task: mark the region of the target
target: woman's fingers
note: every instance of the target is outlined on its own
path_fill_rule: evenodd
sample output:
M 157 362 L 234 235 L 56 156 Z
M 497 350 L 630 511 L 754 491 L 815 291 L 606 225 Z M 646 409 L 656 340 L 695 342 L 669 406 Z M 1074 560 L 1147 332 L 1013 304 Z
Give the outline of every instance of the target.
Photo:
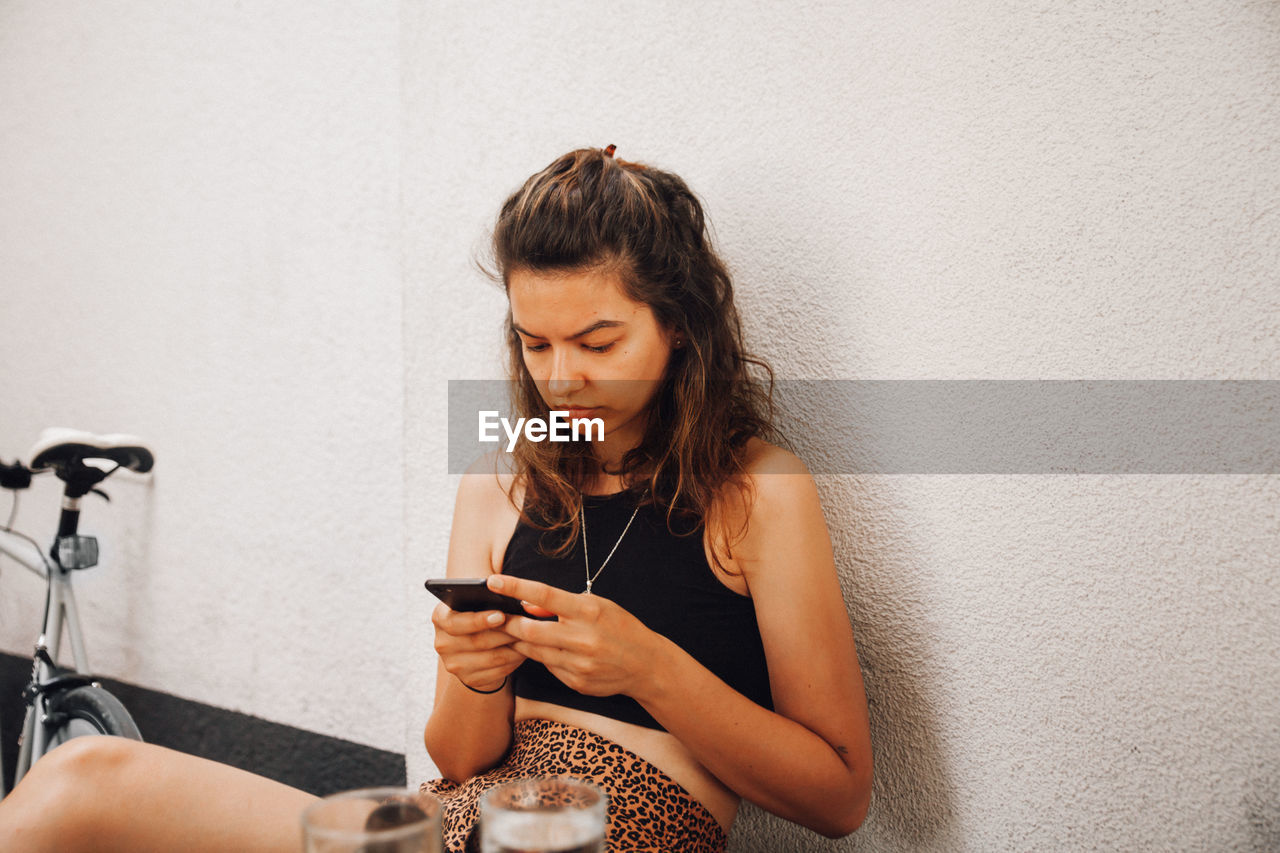
M 487 577 L 487 583 L 490 590 L 531 604 L 562 617 L 580 615 L 584 605 L 584 597 L 540 582 L 499 574 L 494 574 Z
M 511 644 L 511 649 L 522 656 L 542 663 L 550 668 L 562 667 L 569 662 L 570 657 L 569 653 L 557 648 L 524 641 L 516 641 Z
M 469 648 L 476 650 L 486 650 L 512 644 L 516 638 L 504 631 L 492 630 L 466 636 Z
M 503 633 L 518 640 L 538 645 L 566 649 L 578 649 L 580 639 L 574 625 L 568 622 L 553 622 L 517 616 L 509 616 L 504 626 Z
M 516 639 L 510 634 L 500 630 L 487 630 L 478 633 L 459 635 L 451 635 L 443 631 L 437 632 L 434 646 L 440 654 L 458 654 L 473 651 L 482 651 L 509 645 Z
M 508 617 L 497 611 L 466 612 L 453 610 L 441 602 L 432 612 L 432 623 L 436 628 L 434 644 L 444 669 L 464 684 L 477 689 L 483 689 L 498 683 L 516 669 L 527 658 L 512 648 L 515 638 L 501 629 Z
M 524 655 L 516 651 L 509 645 L 485 651 L 461 652 L 450 655 L 443 660 L 446 671 L 467 683 L 479 682 L 495 677 L 499 678 L 511 672 L 525 659 Z
M 521 601 L 527 613 L 535 617 L 546 618 L 555 616 L 555 614 L 545 608 L 527 602 Z
M 483 651 L 458 653 L 453 658 L 460 670 L 471 672 L 480 672 L 490 669 L 499 669 L 522 660 L 524 656 L 510 647 L 502 647 Z
M 432 622 L 436 628 L 456 636 L 473 634 L 500 626 L 505 622 L 505 615 L 495 610 L 474 612 L 454 611 L 441 602 L 432 612 Z

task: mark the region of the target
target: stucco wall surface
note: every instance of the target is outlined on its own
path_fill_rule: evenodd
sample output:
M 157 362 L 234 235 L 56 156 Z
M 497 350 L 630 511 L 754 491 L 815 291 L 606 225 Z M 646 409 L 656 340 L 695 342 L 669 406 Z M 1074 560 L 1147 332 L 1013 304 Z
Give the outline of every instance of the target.
M 102 537 L 103 565 L 76 578 L 92 666 L 107 676 L 400 753 L 403 656 L 400 295 L 398 245 L 398 9 L 391 3 L 356 9 L 342 3 L 114 3 L 0 4 L 0 457 L 23 456 L 46 425 L 138 434 L 154 444 L 155 476 L 145 483 L 118 474 L 105 485 L 114 502 L 86 499 L 83 528 Z M 43 586 L 10 562 L 0 567 L 0 649 L 29 655 L 38 627 Z M 15 524 L 47 543 L 57 516 L 56 480 L 23 498 Z
M 1273 3 L 814 3 L 383 2 L 377 3 L 0 4 L 0 456 L 21 454 L 46 424 L 135 432 L 155 442 L 159 464 L 151 481 L 112 479 L 110 509 L 90 501 L 84 527 L 104 537 L 104 565 L 80 580 L 94 667 L 117 678 L 387 749 L 406 749 L 411 781 L 433 774 L 420 740 L 436 673 L 422 578 L 442 573 L 456 478 L 446 474 L 446 380 L 499 377 L 503 297 L 470 266 L 501 199 L 529 174 L 572 146 L 617 143 L 620 155 L 676 170 L 703 196 L 736 279 L 751 345 L 786 378 L 1278 378 L 1280 303 L 1274 273 L 1280 266 L 1280 8 Z M 733 850 L 1273 849 L 1280 846 L 1279 496 L 1274 476 L 875 476 L 825 475 L 818 478 L 871 703 L 878 776 L 870 820 L 854 837 L 832 843 L 747 806 L 733 834 Z M 0 650 L 28 653 L 40 585 L 10 564 L 0 565 Z M 54 510 L 48 482 L 21 503 L 16 525 L 42 533 Z
M 426 523 L 449 505 L 438 433 L 446 378 L 498 377 L 502 301 L 468 264 L 506 192 L 573 146 L 618 144 L 618 155 L 676 170 L 703 196 L 736 279 L 751 343 L 783 377 L 816 379 L 1273 378 L 1280 350 L 1280 224 L 1273 200 L 1280 195 L 1280 11 L 1275 4 L 758 2 L 404 4 L 408 561 L 442 559 L 446 531 Z M 815 850 L 1272 849 L 1280 845 L 1280 664 L 1278 660 L 1280 497 L 1274 476 L 840 476 L 819 480 L 870 698 L 878 774 L 870 819 L 856 835 L 835 843 L 747 807 L 730 845 L 737 851 Z M 410 778 L 432 772 L 425 754 L 410 741 Z M 432 673 L 424 650 L 413 692 L 429 696 Z M 429 628 L 419 619 L 411 647 L 427 649 Z

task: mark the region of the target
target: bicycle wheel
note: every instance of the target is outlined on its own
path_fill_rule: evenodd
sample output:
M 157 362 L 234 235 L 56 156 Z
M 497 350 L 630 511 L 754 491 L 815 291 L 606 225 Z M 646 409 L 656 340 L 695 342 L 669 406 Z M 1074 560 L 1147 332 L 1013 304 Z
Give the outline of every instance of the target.
M 48 711 L 50 718 L 61 720 L 49 734 L 47 751 L 75 737 L 93 735 L 114 735 L 142 741 L 141 735 L 135 723 L 119 700 L 103 688 L 91 685 L 86 685 L 58 693 L 50 698 Z

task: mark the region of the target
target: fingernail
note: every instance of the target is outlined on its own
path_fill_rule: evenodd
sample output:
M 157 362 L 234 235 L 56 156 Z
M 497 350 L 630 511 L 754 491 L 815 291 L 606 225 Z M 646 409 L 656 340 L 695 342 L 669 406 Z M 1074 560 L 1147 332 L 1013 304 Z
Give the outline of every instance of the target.
M 501 624 L 504 620 L 502 614 L 496 612 L 491 614 L 490 614 L 487 620 L 489 624 L 494 625 Z

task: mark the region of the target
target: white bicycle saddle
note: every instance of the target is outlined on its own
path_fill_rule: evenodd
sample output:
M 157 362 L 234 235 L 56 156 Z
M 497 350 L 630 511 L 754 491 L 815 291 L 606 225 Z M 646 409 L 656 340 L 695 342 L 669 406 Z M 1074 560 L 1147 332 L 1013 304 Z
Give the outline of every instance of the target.
M 105 459 L 139 473 L 145 473 L 154 466 L 154 455 L 141 438 L 126 434 L 110 434 L 100 435 L 78 430 L 54 427 L 45 429 L 29 452 L 29 468 L 33 470 L 74 466 L 86 459 Z

